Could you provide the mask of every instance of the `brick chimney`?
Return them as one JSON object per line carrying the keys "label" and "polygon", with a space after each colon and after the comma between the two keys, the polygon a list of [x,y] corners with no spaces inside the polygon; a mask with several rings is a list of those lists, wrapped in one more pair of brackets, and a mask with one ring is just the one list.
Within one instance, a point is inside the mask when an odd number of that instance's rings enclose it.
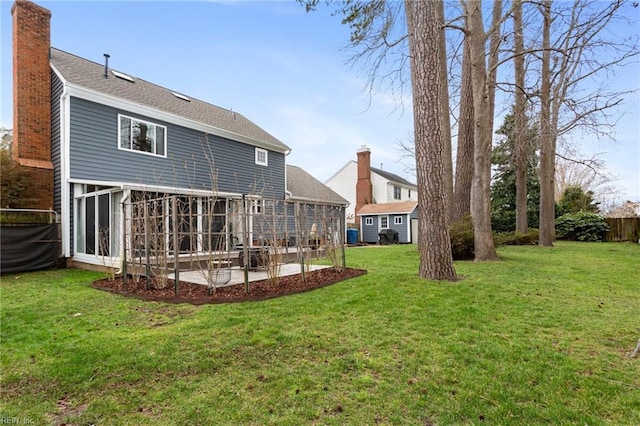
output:
{"label": "brick chimney", "polygon": [[50,25],[51,11],[25,0],[16,0],[11,10],[13,21],[13,131],[12,158],[26,169],[31,178],[34,190],[29,198],[19,207],[45,209],[51,209],[53,205],[53,168],[51,160],[51,79],[49,59],[50,41]]}
{"label": "brick chimney", "polygon": [[364,145],[357,151],[357,172],[356,195],[355,213],[358,214],[359,210],[366,204],[373,203],[373,190],[371,178],[371,171],[370,160],[371,154],[370,149]]}

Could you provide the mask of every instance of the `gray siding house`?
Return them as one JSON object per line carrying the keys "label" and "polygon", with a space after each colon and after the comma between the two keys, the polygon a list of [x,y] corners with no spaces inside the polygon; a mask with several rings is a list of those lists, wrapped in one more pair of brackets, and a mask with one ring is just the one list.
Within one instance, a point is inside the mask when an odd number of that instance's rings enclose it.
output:
{"label": "gray siding house", "polygon": [[[96,263],[96,254],[105,254],[101,246],[100,235],[111,235],[110,256],[119,256],[119,204],[130,197],[133,191],[149,193],[210,197],[213,190],[218,200],[225,200],[225,208],[238,208],[245,194],[255,198],[285,198],[285,157],[291,149],[237,112],[232,112],[108,68],[104,66],[52,48],[50,53],[52,74],[52,105],[58,105],[52,113],[52,128],[60,129],[59,149],[61,166],[54,183],[55,199],[61,203],[53,207],[61,212],[64,256],[80,262]],[[237,241],[242,239],[242,233],[238,227]]]}
{"label": "gray siding house", "polygon": [[[17,26],[14,32],[14,68],[31,70],[25,83],[14,84],[14,98],[25,99],[36,95],[47,101],[46,108],[32,109],[28,114],[20,113],[25,108],[14,108],[15,120],[21,128],[30,127],[27,121],[37,113],[43,128],[34,130],[38,134],[51,133],[42,149],[50,152],[50,165],[44,167],[52,170],[53,196],[49,202],[61,218],[62,256],[81,263],[104,264],[104,255],[116,260],[122,253],[123,205],[151,194],[158,199],[170,195],[188,200],[190,217],[196,218],[215,203],[216,213],[226,214],[245,208],[248,199],[254,211],[260,210],[262,200],[280,200],[283,204],[294,200],[296,196],[311,205],[332,206],[343,211],[346,201],[325,187],[311,194],[299,188],[287,189],[287,175],[296,175],[298,181],[313,179],[297,168],[287,171],[286,157],[291,150],[288,146],[242,115],[108,67],[108,55],[102,65],[49,46],[49,11],[28,1],[19,0],[12,11]],[[253,226],[249,223],[249,233],[245,232],[243,225],[229,226],[227,249],[232,245],[252,244],[255,238],[251,233]],[[202,222],[195,219],[191,225],[201,232]],[[187,246],[189,250],[203,249],[192,243]],[[36,47],[21,52],[23,45]],[[33,67],[35,60],[45,65]]]}
{"label": "gray siding house", "polygon": [[396,203],[366,204],[361,208],[358,215],[360,220],[360,227],[362,235],[361,240],[365,243],[378,243],[378,233],[385,229],[392,229],[398,231],[399,243],[414,243],[418,216],[417,201],[408,201]]}

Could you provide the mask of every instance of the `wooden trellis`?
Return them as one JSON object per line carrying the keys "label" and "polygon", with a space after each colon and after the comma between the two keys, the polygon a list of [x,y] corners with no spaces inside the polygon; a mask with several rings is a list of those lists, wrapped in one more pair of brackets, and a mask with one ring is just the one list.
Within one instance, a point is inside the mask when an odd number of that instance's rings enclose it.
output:
{"label": "wooden trellis", "polygon": [[283,257],[294,258],[300,263],[303,280],[312,257],[328,257],[335,268],[345,268],[344,249],[344,211],[343,207],[288,200],[267,199],[259,197],[225,198],[209,196],[182,195],[136,192],[132,196],[130,202],[125,205],[123,213],[124,271],[135,278],[154,277],[156,285],[167,285],[169,277],[173,277],[177,295],[181,270],[199,270],[207,277],[213,292],[220,277],[228,276],[225,271],[237,264],[245,269],[245,285],[248,292],[248,271],[253,267],[259,267],[265,270],[270,280],[277,282]]}

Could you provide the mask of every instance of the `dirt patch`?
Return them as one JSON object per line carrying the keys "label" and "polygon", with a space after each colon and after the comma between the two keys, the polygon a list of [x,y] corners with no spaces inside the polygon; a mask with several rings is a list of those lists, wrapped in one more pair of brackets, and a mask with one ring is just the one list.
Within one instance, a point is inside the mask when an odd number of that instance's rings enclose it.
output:
{"label": "dirt patch", "polygon": [[133,297],[146,300],[161,301],[173,303],[186,303],[197,304],[257,301],[303,292],[323,287],[351,278],[366,274],[366,270],[347,268],[341,271],[337,271],[331,268],[307,272],[305,281],[303,281],[300,274],[281,277],[276,285],[268,280],[249,282],[249,292],[246,294],[244,284],[240,284],[217,288],[209,295],[206,286],[180,281],[178,288],[178,295],[175,294],[174,280],[169,280],[164,288],[160,288],[157,282],[152,279],[147,282],[144,278],[136,282],[130,278],[123,281],[121,278],[113,279],[102,279],[94,282],[93,287],[102,290],[108,291],[129,297]]}

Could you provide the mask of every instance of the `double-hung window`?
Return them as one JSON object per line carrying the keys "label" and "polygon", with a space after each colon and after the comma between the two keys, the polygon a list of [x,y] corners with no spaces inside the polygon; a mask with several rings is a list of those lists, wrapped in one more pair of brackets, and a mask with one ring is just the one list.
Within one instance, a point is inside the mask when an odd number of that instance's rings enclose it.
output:
{"label": "double-hung window", "polygon": [[259,148],[255,148],[255,164],[257,165],[268,166],[268,151],[264,149]]}
{"label": "double-hung window", "polygon": [[166,156],[166,127],[157,124],[123,115],[118,115],[119,127],[119,149],[141,152],[164,157]]}
{"label": "double-hung window", "polygon": [[397,200],[401,200],[401,187],[397,186],[395,186],[393,187],[394,193],[394,199]]}

